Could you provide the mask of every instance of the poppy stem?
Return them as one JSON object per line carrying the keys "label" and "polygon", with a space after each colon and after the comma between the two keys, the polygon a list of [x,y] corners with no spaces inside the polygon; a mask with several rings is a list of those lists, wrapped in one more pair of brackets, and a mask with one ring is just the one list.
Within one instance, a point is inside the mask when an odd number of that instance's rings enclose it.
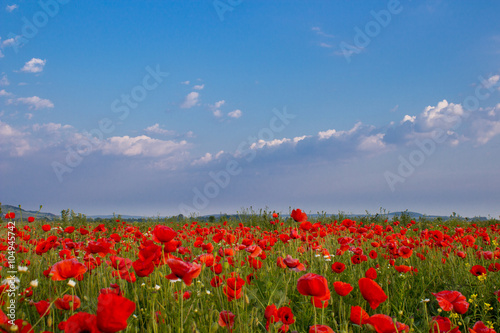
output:
{"label": "poppy stem", "polygon": [[321,325],[324,325],[324,312],[325,306],[326,305],[322,304],[322,314],[321,321]]}
{"label": "poppy stem", "polygon": [[183,331],[183,292],[184,282],[181,281],[181,288],[180,297],[181,307],[180,324],[180,332],[182,333]]}
{"label": "poppy stem", "polygon": [[313,308],[314,306],[314,325],[317,325],[317,314],[316,307],[314,304]]}

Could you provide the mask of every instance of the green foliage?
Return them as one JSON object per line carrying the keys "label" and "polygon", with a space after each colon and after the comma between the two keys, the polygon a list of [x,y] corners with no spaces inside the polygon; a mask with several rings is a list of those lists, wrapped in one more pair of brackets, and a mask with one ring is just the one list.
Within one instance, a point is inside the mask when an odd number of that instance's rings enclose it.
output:
{"label": "green foliage", "polygon": [[[80,310],[95,314],[99,290],[117,282],[125,296],[136,303],[137,308],[125,332],[180,332],[182,327],[185,332],[225,332],[217,323],[219,312],[225,310],[230,311],[236,315],[234,332],[266,332],[264,312],[267,305],[290,306],[297,322],[290,327],[290,331],[307,332],[315,317],[322,323],[333,328],[335,332],[368,332],[367,328],[358,328],[349,322],[350,306],[360,305],[371,315],[379,313],[388,315],[409,326],[413,332],[429,332],[429,323],[432,316],[453,316],[448,312],[442,312],[431,292],[446,290],[456,290],[472,300],[469,312],[452,318],[454,323],[461,323],[461,331],[465,332],[479,320],[493,323],[496,329],[500,329],[500,307],[493,292],[500,289],[498,273],[488,273],[487,279],[479,279],[468,272],[473,265],[480,264],[486,267],[491,262],[477,257],[473,248],[464,249],[467,255],[464,260],[451,253],[448,257],[442,248],[418,247],[410,258],[395,258],[395,266],[405,265],[417,268],[418,272],[398,273],[384,256],[386,248],[373,248],[369,240],[359,245],[365,254],[375,249],[379,257],[357,264],[352,264],[350,251],[334,256],[339,246],[338,239],[342,237],[355,237],[347,228],[317,239],[319,244],[331,254],[331,259],[325,258],[321,252],[313,250],[310,245],[299,239],[284,243],[279,240],[267,253],[261,269],[256,270],[241,262],[247,260],[249,253],[235,250],[233,267],[224,258],[222,275],[227,277],[234,273],[245,279],[251,273],[256,277],[250,284],[244,284],[242,298],[228,301],[221,287],[215,289],[209,284],[215,274],[205,267],[190,287],[180,282],[172,283],[164,277],[171,272],[167,265],[161,265],[149,276],[130,283],[112,276],[113,269],[105,263],[109,255],[72,290],[83,301]],[[235,216],[223,216],[200,222],[195,226],[225,230],[235,233],[240,223],[252,229],[237,239],[240,245],[243,237],[259,239],[268,234],[288,234],[299,226],[286,216],[279,217],[280,224],[271,225],[272,212],[265,210],[256,215],[253,211],[244,211]],[[59,232],[69,226],[94,228],[103,223],[107,230],[93,237],[107,239],[111,233],[124,233],[121,216],[92,222],[84,215],[68,209],[61,212],[61,218],[47,234],[40,229],[44,221],[37,220],[33,223],[17,222],[18,229],[29,226],[31,239],[45,239],[50,235],[56,235],[59,239],[68,238],[74,242],[86,244],[91,239],[76,232],[69,234]],[[68,289],[65,281],[53,281],[43,276],[43,271],[61,259],[59,255],[60,248],[48,252],[40,256],[34,253],[32,245],[24,243],[31,251],[17,254],[17,261],[30,260],[28,272],[19,275],[21,291],[34,279],[40,282],[30,299],[36,301],[61,297]],[[487,228],[500,222],[496,220],[468,222],[458,216],[453,216],[445,221],[422,217],[410,228],[412,217],[405,212],[389,220],[386,214],[368,215],[356,220],[364,225],[377,225],[394,228],[393,235],[398,235],[402,228],[407,229],[406,237],[418,239],[423,230],[468,227],[475,223],[477,227]],[[309,298],[297,292],[297,280],[309,271],[327,278],[331,292],[330,304],[323,310],[313,308]],[[370,309],[359,292],[358,281],[370,267],[376,267],[377,279],[389,298],[375,310]],[[37,324],[35,331],[58,331],[55,326],[69,317],[71,313],[52,309],[50,320],[41,319],[27,299],[18,303],[18,317]],[[135,228],[146,234],[158,224],[165,224],[176,230],[196,230],[190,227],[197,219],[193,217],[176,216],[169,218],[160,218],[126,222],[126,226]],[[136,260],[138,242],[131,237],[124,238],[114,246],[118,256]],[[308,268],[304,273],[276,267],[277,258],[288,255],[298,259]],[[341,212],[333,217],[320,213],[318,218],[310,218],[311,223],[319,222],[325,228],[340,224],[346,216]],[[182,239],[182,246],[190,249],[191,254],[174,254],[190,260],[203,253],[203,249],[191,246],[196,235],[189,239]],[[333,281],[349,282],[355,289],[348,295],[342,298],[334,292]],[[486,251],[496,251],[498,233],[490,235],[493,241],[489,244],[478,239],[476,244]],[[332,271],[330,266],[336,261],[344,263],[348,268],[340,275]],[[191,298],[187,300],[176,300],[175,292],[182,293],[190,290]],[[215,245],[214,254],[230,245],[222,241]],[[84,261],[84,250],[76,256],[80,263]],[[213,243],[211,234],[205,237],[204,243]],[[269,332],[277,332],[281,325],[273,325]],[[425,254],[425,261],[416,256],[416,252]]]}

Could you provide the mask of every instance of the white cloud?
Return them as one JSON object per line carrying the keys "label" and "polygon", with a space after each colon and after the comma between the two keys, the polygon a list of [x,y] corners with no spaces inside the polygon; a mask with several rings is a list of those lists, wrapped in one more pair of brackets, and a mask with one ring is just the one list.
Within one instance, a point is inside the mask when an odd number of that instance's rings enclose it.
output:
{"label": "white cloud", "polygon": [[396,105],[389,111],[393,112],[396,112],[399,108],[399,104],[397,105]]}
{"label": "white cloud", "polygon": [[212,154],[208,153],[205,154],[205,155],[198,159],[194,160],[191,164],[192,165],[201,165],[206,164],[213,160],[213,158]]}
{"label": "white cloud", "polygon": [[131,137],[127,136],[119,137],[112,137],[107,139],[103,144],[101,148],[103,154],[121,155],[130,156],[135,156],[156,157],[168,155],[185,148],[189,148],[189,144],[184,140],[179,142],[169,140],[167,141],[155,139],[142,135],[143,136]]}
{"label": "white cloud", "polygon": [[164,135],[174,135],[175,133],[175,131],[171,130],[162,129],[158,123],[155,124],[146,128],[145,131],[151,133],[159,134]]}
{"label": "white cloud", "polygon": [[20,69],[22,72],[31,73],[38,73],[42,72],[44,67],[46,63],[46,60],[44,60],[36,58],[32,58],[32,59],[25,63],[24,67]]}
{"label": "white cloud", "polygon": [[218,109],[223,105],[225,104],[225,100],[223,100],[216,102],[213,106],[213,108]]}
{"label": "white cloud", "polygon": [[215,156],[216,160],[217,159],[224,154],[224,151],[222,150],[218,152]]}
{"label": "white cloud", "polygon": [[320,27],[314,26],[316,27],[312,27],[311,30],[315,32],[317,34],[324,37],[330,38],[334,38],[336,36],[324,33]]}
{"label": "white cloud", "polygon": [[181,84],[185,85],[189,85],[190,83],[190,81],[188,80],[186,81],[181,82]]}
{"label": "white cloud", "polygon": [[[70,145],[77,145],[83,141],[83,140],[88,141],[86,136],[76,131],[74,127],[70,125],[65,125],[58,123],[36,123],[31,126],[32,131],[31,133],[38,139],[30,143],[38,149],[45,149],[51,147],[58,147],[62,149],[62,147]],[[34,116],[30,113],[24,115],[29,117],[29,119]]]}
{"label": "white cloud", "polygon": [[49,133],[56,133],[63,129],[66,130],[73,129],[73,126],[69,125],[63,125],[59,123],[46,123],[44,124],[34,124],[32,127],[34,131],[40,131],[42,130]]}
{"label": "white cloud", "polygon": [[2,47],[8,47],[14,45],[16,43],[16,39],[20,38],[18,37],[20,36],[16,36],[16,38],[11,38],[7,39],[2,42]]}
{"label": "white cloud", "polygon": [[6,123],[0,121],[0,151],[5,152],[12,156],[23,156],[32,149],[27,139],[29,135],[28,133],[24,133],[12,127]]}
{"label": "white cloud", "polygon": [[21,98],[17,98],[17,101],[27,105],[29,105],[29,109],[33,109],[36,110],[44,108],[52,108],[55,106],[54,105],[50,100],[46,99],[42,99],[37,96],[32,96],[34,97]]}
{"label": "white cloud", "polygon": [[331,130],[323,131],[318,132],[318,136],[320,140],[328,139],[329,138],[333,136],[336,137],[339,135],[335,129],[329,129]]}
{"label": "white cloud", "polygon": [[416,119],[416,116],[413,116],[405,115],[402,121],[401,120],[401,124],[408,121],[409,122],[414,123]]}
{"label": "white cloud", "polygon": [[358,149],[364,151],[370,151],[370,152],[382,150],[386,148],[386,145],[383,139],[385,135],[386,134],[380,133],[374,135],[361,137],[360,144],[358,145]]}
{"label": "white cloud", "polygon": [[295,137],[291,139],[287,138],[270,140],[271,141],[260,140],[250,145],[250,149],[261,149],[265,147],[270,147],[268,148],[281,146],[283,144],[288,143],[292,143],[290,144],[295,145],[299,142],[309,137],[305,135],[300,137]]}
{"label": "white cloud", "polygon": [[3,58],[4,56],[4,55],[0,49],[0,58]]}
{"label": "white cloud", "polygon": [[320,47],[327,48],[332,48],[333,46],[333,45],[326,43],[323,42],[319,44]]}
{"label": "white cloud", "polygon": [[25,116],[26,119],[31,120],[32,119],[34,115],[31,113],[26,113]]}
{"label": "white cloud", "polygon": [[225,104],[225,100],[222,100],[218,101],[212,105],[209,105],[209,107],[212,111],[214,116],[218,118],[222,117],[222,112],[220,109],[221,106]]}
{"label": "white cloud", "polygon": [[228,116],[232,118],[235,118],[236,119],[241,117],[242,115],[242,111],[238,109],[228,113]]}
{"label": "white cloud", "polygon": [[203,156],[191,162],[191,165],[195,166],[196,165],[203,165],[215,160],[219,159],[224,153],[223,149],[216,154],[215,155],[215,156],[210,153],[207,153]]}
{"label": "white cloud", "polygon": [[495,121],[484,119],[479,119],[474,121],[472,125],[474,132],[476,136],[476,141],[480,144],[485,144],[489,141],[494,137],[500,134],[500,121]]}
{"label": "white cloud", "polygon": [[18,8],[18,5],[16,4],[12,4],[14,5],[8,5],[6,6],[6,10],[7,12],[11,12]]}
{"label": "white cloud", "polygon": [[11,96],[14,94],[5,91],[3,88],[1,91],[0,89],[0,96]]}
{"label": "white cloud", "polygon": [[204,84],[200,84],[202,85],[196,85],[192,88],[196,90],[200,90],[204,89]]}
{"label": "white cloud", "polygon": [[493,75],[484,82],[483,81],[483,86],[484,84],[485,88],[489,88],[496,85],[500,79],[500,75]]}
{"label": "white cloud", "polygon": [[345,135],[350,135],[354,133],[359,129],[361,128],[362,124],[363,123],[359,122],[355,124],[353,128],[348,131],[337,131],[334,129],[323,131],[318,132],[318,134],[319,140],[323,140],[328,139],[332,137],[338,138]]}
{"label": "white cloud", "polygon": [[421,116],[425,124],[428,128],[439,127],[445,129],[452,127],[456,121],[458,117],[464,116],[464,111],[462,105],[458,104],[448,103],[447,100],[442,100],[444,101],[438,102],[437,106],[430,106],[426,107]]}
{"label": "white cloud", "polygon": [[190,108],[197,105],[198,103],[199,93],[197,92],[191,92],[186,96],[184,102],[179,106],[182,108]]}
{"label": "white cloud", "polygon": [[6,86],[10,85],[10,83],[7,77],[7,75],[3,75],[1,79],[0,80],[0,86]]}

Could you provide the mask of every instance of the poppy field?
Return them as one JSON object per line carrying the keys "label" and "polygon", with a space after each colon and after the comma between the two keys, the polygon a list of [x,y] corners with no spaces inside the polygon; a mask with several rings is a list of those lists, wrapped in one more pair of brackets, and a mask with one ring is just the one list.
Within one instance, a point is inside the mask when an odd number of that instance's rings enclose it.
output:
{"label": "poppy field", "polygon": [[206,222],[192,218],[151,220],[146,222],[131,222],[118,219],[96,222],[39,220],[34,216],[20,218],[13,213],[3,214],[0,235],[1,284],[0,289],[0,332],[107,332],[309,332],[432,332],[494,333],[500,329],[500,225],[497,220],[471,221],[455,218],[447,220],[414,220],[404,215],[389,220],[383,216],[367,216],[352,220],[339,215],[310,218],[301,209],[294,209],[289,216],[270,213]]}

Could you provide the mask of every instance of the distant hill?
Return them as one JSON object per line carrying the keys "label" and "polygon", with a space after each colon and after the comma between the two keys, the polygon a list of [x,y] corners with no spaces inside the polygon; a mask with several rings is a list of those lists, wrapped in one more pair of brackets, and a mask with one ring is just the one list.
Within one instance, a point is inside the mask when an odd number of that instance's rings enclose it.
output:
{"label": "distant hill", "polygon": [[[126,220],[137,220],[146,219],[149,217],[145,216],[141,216],[125,215],[120,215],[121,219]],[[89,218],[96,219],[110,219],[117,218],[119,214],[115,214],[117,215],[96,215],[88,216]]]}
{"label": "distant hill", "polygon": [[[3,216],[9,212],[13,212],[16,214],[16,218],[20,218],[22,210],[22,214],[23,218],[27,218],[29,216],[36,216],[41,219],[55,220],[60,218],[60,215],[58,215],[46,212],[40,212],[20,209],[15,206],[1,204],[1,211]],[[439,218],[446,221],[451,216],[427,215],[416,212],[404,211],[392,212],[385,214],[377,214],[379,215],[386,215],[389,220],[396,216],[400,217],[404,214],[415,220],[420,218],[435,219]],[[207,215],[195,217],[201,221],[208,221],[212,219],[219,219],[223,217],[231,218],[230,217],[238,218],[240,214],[211,214]],[[158,216],[146,216],[124,215],[120,215],[122,220],[146,220],[149,218],[158,218],[162,219],[166,217]],[[113,215],[98,215],[86,216],[91,219],[110,219],[117,218],[119,214]],[[350,214],[342,213],[345,218],[354,219],[367,216],[367,214]],[[472,220],[487,220],[487,217],[473,217]],[[308,214],[309,217],[319,217],[324,215],[316,214]],[[333,215],[338,215],[338,213],[333,214],[326,214],[327,218]],[[457,216],[457,218],[462,218],[464,217]]]}
{"label": "distant hill", "polygon": [[53,220],[57,218],[59,218],[59,216],[51,213],[33,211],[21,209],[18,207],[10,205],[3,205],[2,203],[1,207],[1,211],[3,216],[9,212],[12,212],[16,214],[16,219],[21,217],[21,212],[22,214],[23,219],[27,219],[30,216],[36,216],[37,218],[44,219]]}

